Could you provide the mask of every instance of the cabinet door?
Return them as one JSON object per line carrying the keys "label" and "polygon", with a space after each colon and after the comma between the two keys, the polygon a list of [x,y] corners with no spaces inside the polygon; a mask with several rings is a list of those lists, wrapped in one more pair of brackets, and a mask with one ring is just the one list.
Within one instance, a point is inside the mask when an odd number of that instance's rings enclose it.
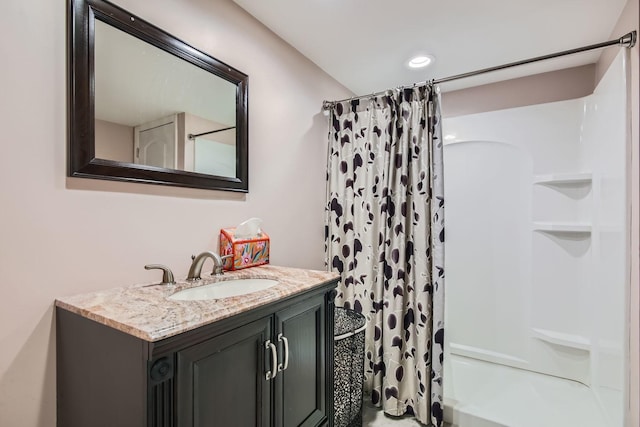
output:
{"label": "cabinet door", "polygon": [[265,372],[271,364],[271,353],[264,350],[265,343],[271,336],[272,322],[270,317],[249,324],[177,352],[177,425],[181,427],[266,427],[270,426],[271,390],[272,382],[265,379]]}
{"label": "cabinet door", "polygon": [[[326,422],[327,415],[326,400],[326,361],[325,314],[324,295],[299,303],[276,313],[276,340],[278,344],[279,363],[283,369],[286,356],[285,338],[288,344],[288,366],[277,374],[275,381],[275,425],[284,427],[317,426]],[[280,333],[284,339],[278,340]]]}

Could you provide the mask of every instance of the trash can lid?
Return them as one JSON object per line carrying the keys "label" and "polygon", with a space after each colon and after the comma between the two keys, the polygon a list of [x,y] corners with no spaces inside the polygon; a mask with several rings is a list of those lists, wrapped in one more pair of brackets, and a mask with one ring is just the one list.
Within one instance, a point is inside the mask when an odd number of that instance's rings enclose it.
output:
{"label": "trash can lid", "polygon": [[339,336],[349,332],[351,332],[365,325],[365,316],[353,310],[342,307],[335,307],[334,326],[334,336]]}

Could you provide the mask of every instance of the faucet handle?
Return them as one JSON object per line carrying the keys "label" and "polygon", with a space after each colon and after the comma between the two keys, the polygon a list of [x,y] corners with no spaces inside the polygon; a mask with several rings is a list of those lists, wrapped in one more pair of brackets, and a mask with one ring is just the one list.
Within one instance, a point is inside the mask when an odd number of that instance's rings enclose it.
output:
{"label": "faucet handle", "polygon": [[224,268],[224,260],[225,260],[233,256],[234,255],[225,255],[221,256],[216,254],[218,259],[214,259],[214,266],[213,270],[211,274],[213,276],[219,275],[223,275],[224,273],[223,266]]}
{"label": "faucet handle", "polygon": [[162,281],[159,285],[171,285],[175,284],[174,276],[170,268],[163,265],[157,264],[144,265],[144,268],[147,270],[158,269],[163,271]]}

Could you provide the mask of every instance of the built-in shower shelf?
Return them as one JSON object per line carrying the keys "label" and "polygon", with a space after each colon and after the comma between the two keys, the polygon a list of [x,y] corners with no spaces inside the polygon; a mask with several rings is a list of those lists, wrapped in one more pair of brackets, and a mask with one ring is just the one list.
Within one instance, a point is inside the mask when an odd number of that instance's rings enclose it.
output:
{"label": "built-in shower shelf", "polygon": [[582,173],[566,173],[554,174],[540,175],[534,176],[533,183],[543,185],[589,185],[592,181],[592,173],[588,172]]}
{"label": "built-in shower shelf", "polygon": [[532,336],[537,339],[553,344],[588,351],[590,351],[591,345],[590,340],[582,336],[543,329],[535,328],[531,328]]}
{"label": "built-in shower shelf", "polygon": [[451,353],[458,355],[505,365],[519,367],[525,369],[529,363],[527,360],[516,357],[515,356],[490,350],[483,348],[450,342],[449,347]]}
{"label": "built-in shower shelf", "polygon": [[571,223],[549,222],[534,222],[533,227],[534,231],[540,231],[550,233],[579,233],[586,234],[591,233],[592,228],[590,224],[580,223]]}

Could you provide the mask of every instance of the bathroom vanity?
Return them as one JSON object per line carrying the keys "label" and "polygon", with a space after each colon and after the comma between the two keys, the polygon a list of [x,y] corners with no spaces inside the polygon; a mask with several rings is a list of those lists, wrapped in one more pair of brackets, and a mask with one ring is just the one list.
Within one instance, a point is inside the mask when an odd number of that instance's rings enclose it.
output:
{"label": "bathroom vanity", "polygon": [[[57,406],[59,427],[114,427],[287,426],[331,426],[333,418],[333,302],[338,276],[334,273],[269,266],[263,266],[226,274],[221,278],[207,278],[195,283],[179,283],[175,285],[138,285],[57,299],[56,304],[57,326]],[[168,297],[186,288],[237,278],[265,278],[277,280],[277,284],[265,290],[226,298],[189,301],[173,300]]]}

